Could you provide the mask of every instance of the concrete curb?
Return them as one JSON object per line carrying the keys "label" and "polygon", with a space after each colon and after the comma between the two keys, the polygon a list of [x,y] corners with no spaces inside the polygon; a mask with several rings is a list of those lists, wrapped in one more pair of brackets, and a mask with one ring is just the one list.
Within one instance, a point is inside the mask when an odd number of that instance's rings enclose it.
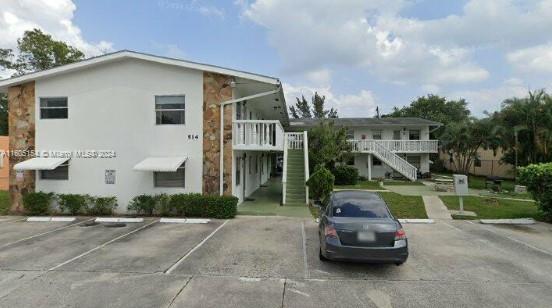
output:
{"label": "concrete curb", "polygon": [[398,218],[399,222],[409,224],[433,224],[434,222],[434,220],[432,219],[399,219]]}
{"label": "concrete curb", "polygon": [[534,219],[530,218],[521,218],[519,219],[482,219],[478,221],[482,224],[499,224],[518,225],[527,225],[534,224],[536,223]]}
{"label": "concrete curb", "polygon": [[76,217],[29,217],[25,220],[28,222],[71,222],[76,220]]}
{"label": "concrete curb", "polygon": [[159,222],[162,223],[167,223],[186,224],[205,224],[210,222],[210,219],[196,219],[176,218],[161,218]]}
{"label": "concrete curb", "polygon": [[95,222],[104,223],[140,223],[144,221],[144,219],[142,218],[131,218],[119,217],[121,218],[115,217],[99,217],[95,219]]}

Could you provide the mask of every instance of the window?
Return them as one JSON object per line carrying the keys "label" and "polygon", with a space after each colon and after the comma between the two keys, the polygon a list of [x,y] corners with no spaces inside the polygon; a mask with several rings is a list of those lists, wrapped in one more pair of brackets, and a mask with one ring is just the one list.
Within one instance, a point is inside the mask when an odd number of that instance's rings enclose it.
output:
{"label": "window", "polygon": [[477,157],[474,161],[474,167],[482,167],[482,161],[478,158]]}
{"label": "window", "polygon": [[185,96],[156,96],[155,99],[156,125],[174,124],[185,124]]}
{"label": "window", "polygon": [[420,130],[409,130],[409,140],[420,140]]}
{"label": "window", "polygon": [[250,176],[252,173],[253,164],[252,161],[252,156],[249,156],[249,160],[248,164],[249,172]]}
{"label": "window", "polygon": [[372,131],[372,139],[377,140],[381,140],[382,138],[382,131],[380,130],[376,130]]}
{"label": "window", "polygon": [[40,119],[68,119],[68,101],[67,97],[57,97],[55,98],[40,98]]}
{"label": "window", "polygon": [[259,173],[258,172],[258,162],[259,158],[257,157],[255,160],[255,174]]}
{"label": "window", "polygon": [[65,163],[52,170],[41,170],[40,173],[40,179],[43,180],[68,180],[68,169],[69,165],[68,162]]}
{"label": "window", "polygon": [[183,163],[177,170],[176,172],[154,172],[154,187],[176,187],[185,188],[185,168]]}
{"label": "window", "polygon": [[382,201],[372,200],[360,197],[359,198],[351,197],[346,198],[336,198],[332,207],[332,217],[352,217],[375,218],[389,218],[389,213],[384,202]]}
{"label": "window", "polygon": [[346,157],[346,165],[352,166],[355,165],[355,156],[353,155],[349,155],[351,156]]}
{"label": "window", "polygon": [[235,163],[235,181],[236,185],[240,185],[241,177],[241,163],[240,165],[241,160],[240,157],[237,157]]}
{"label": "window", "polygon": [[375,166],[381,166],[382,164],[381,160],[380,160],[377,158],[373,156],[372,157],[372,165]]}

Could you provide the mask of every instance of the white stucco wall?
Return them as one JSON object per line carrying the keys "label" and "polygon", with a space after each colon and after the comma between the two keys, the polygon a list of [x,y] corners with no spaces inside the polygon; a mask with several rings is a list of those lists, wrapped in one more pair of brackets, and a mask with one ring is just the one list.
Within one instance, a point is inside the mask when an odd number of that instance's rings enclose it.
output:
{"label": "white stucco wall", "polygon": [[[118,154],[116,158],[93,159],[75,158],[71,159],[69,170],[69,180],[41,180],[37,174],[36,190],[63,193],[83,193],[106,196],[117,195],[119,204],[117,212],[124,212],[130,199],[139,194],[202,192],[202,132],[203,72],[135,60],[125,60],[117,63],[111,63],[98,67],[47,79],[36,81],[36,150],[113,150]],[[186,188],[154,188],[152,172],[133,171],[133,165],[150,156],[187,156],[186,169]],[[186,95],[186,125],[155,125],[155,95]],[[68,119],[39,119],[39,98],[54,96],[68,96]],[[104,177],[106,168],[116,170],[116,184],[105,184]],[[188,135],[197,135],[197,139],[188,140]]]}

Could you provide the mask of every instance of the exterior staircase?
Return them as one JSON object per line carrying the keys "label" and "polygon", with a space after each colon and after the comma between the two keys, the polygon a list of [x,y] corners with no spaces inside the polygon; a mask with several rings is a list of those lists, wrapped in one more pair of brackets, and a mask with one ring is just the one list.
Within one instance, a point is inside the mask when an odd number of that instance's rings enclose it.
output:
{"label": "exterior staircase", "polygon": [[308,156],[308,141],[307,132],[305,131],[301,133],[290,132],[284,134],[283,174],[282,181],[283,187],[282,205],[305,205],[308,201],[308,188],[306,185],[306,181],[309,175]]}
{"label": "exterior staircase", "polygon": [[412,181],[416,181],[417,177],[417,168],[415,167],[399,156],[378,143],[374,143],[373,155],[395,170],[400,173],[408,179]]}
{"label": "exterior staircase", "polygon": [[303,150],[295,149],[289,149],[287,155],[287,174],[286,197],[286,204],[305,204],[306,197],[305,182],[305,174],[304,155]]}

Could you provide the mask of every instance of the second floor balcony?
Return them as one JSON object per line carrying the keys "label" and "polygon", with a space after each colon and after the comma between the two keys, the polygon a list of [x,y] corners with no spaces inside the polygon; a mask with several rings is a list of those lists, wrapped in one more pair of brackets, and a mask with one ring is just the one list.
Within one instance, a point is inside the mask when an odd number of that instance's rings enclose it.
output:
{"label": "second floor balcony", "polygon": [[233,123],[233,150],[272,151],[283,151],[284,130],[279,120],[235,120]]}
{"label": "second floor balcony", "polygon": [[379,140],[365,139],[363,140],[348,140],[352,147],[351,151],[358,153],[370,153],[374,152],[374,148],[376,143],[382,146],[392,152],[399,153],[438,153],[438,140]]}

